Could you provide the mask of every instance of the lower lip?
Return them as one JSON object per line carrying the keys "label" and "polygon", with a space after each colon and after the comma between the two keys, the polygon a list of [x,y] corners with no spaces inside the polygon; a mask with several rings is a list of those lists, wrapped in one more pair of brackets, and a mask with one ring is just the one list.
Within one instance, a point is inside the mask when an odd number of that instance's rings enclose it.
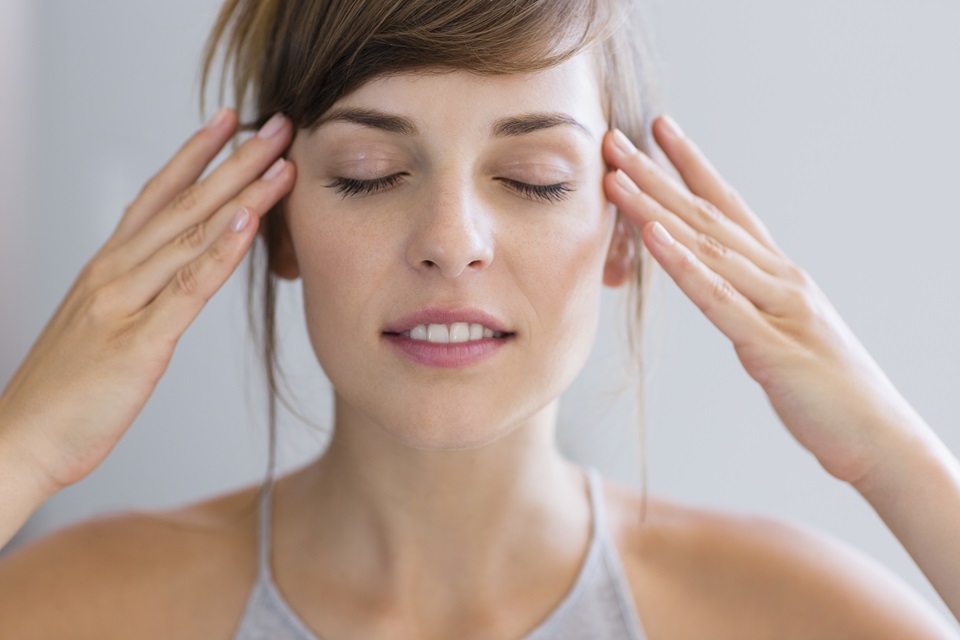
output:
{"label": "lower lip", "polygon": [[412,339],[403,335],[393,334],[384,334],[385,338],[403,355],[413,361],[428,366],[447,368],[461,368],[476,364],[492,356],[503,348],[512,337],[498,338],[487,338],[480,340],[457,343],[444,344]]}

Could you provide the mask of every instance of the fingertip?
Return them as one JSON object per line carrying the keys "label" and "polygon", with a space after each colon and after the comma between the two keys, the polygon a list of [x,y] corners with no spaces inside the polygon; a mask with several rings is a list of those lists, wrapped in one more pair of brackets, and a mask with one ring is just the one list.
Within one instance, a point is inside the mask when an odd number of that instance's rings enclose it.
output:
{"label": "fingertip", "polygon": [[654,119],[651,125],[652,132],[657,140],[676,139],[683,137],[682,131],[670,115],[666,113],[662,113]]}
{"label": "fingertip", "polygon": [[287,168],[286,170],[290,173],[291,177],[295,180],[297,176],[297,168],[294,162],[290,160],[290,158],[284,155],[285,165]]}
{"label": "fingertip", "polygon": [[262,216],[257,210],[249,206],[244,206],[235,213],[228,226],[228,233],[234,237],[239,238],[240,245],[247,244],[256,235]]}
{"label": "fingertip", "polygon": [[635,154],[639,151],[636,146],[628,137],[624,132],[618,128],[614,129],[613,140],[614,143],[619,152],[625,156],[630,156]]}
{"label": "fingertip", "polygon": [[622,211],[629,211],[633,209],[635,205],[635,200],[641,192],[639,188],[627,174],[620,169],[610,169],[603,178],[603,187],[608,201]]}
{"label": "fingertip", "polygon": [[236,122],[236,115],[234,110],[227,106],[223,106],[210,118],[203,128],[204,131],[232,130]]}
{"label": "fingertip", "polygon": [[675,244],[675,240],[661,223],[657,221],[653,221],[645,225],[645,234],[662,247],[671,247]]}
{"label": "fingertip", "polygon": [[229,224],[229,228],[233,233],[238,234],[244,231],[250,223],[252,216],[248,208],[243,206],[240,210],[235,213]]}

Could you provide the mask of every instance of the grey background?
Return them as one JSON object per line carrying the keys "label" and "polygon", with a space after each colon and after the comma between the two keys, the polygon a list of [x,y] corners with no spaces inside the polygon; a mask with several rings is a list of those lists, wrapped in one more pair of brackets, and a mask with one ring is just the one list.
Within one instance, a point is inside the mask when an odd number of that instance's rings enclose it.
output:
{"label": "grey background", "polygon": [[[896,385],[955,452],[960,450],[960,343],[955,322],[960,310],[956,249],[960,226],[956,187],[960,164],[960,87],[960,4],[954,1],[809,0],[803,3],[659,0],[648,4],[667,108],[760,214],[785,252],[811,274]],[[217,9],[217,1],[0,0],[0,201],[0,385],[6,382],[79,270],[110,233],[126,203],[198,125],[197,69],[201,46]],[[786,518],[819,528],[871,554],[950,615],[905,552],[857,492],[829,477],[783,428],[759,387],[744,373],[728,341],[665,276],[658,287],[647,405],[649,474],[652,493],[700,505]],[[33,516],[8,549],[67,523],[110,511],[172,507],[257,482],[267,466],[261,383],[244,322],[242,282],[233,277],[184,336],[168,372],[136,423],[104,464],[85,480],[53,497]],[[598,466],[613,479],[639,486],[631,392],[614,396],[623,383],[621,299],[611,292],[604,300],[604,318],[594,355],[564,400],[559,438],[570,458]],[[329,391],[307,342],[294,286],[281,306],[287,366],[307,413],[319,424],[329,423]],[[285,415],[282,419],[281,469],[298,465],[320,452],[325,436]]]}

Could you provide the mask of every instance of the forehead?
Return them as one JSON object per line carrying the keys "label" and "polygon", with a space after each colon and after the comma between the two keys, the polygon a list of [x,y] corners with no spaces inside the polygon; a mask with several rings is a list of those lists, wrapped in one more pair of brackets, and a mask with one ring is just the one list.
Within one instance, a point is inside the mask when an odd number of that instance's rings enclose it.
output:
{"label": "forehead", "polygon": [[582,124],[598,141],[608,129],[594,56],[582,53],[557,66],[533,73],[512,75],[482,76],[466,71],[452,71],[398,74],[374,79],[337,102],[333,108],[374,108],[404,115],[415,121],[426,136],[432,130],[454,129],[460,132],[487,130],[489,124],[507,115],[550,112],[567,114]]}

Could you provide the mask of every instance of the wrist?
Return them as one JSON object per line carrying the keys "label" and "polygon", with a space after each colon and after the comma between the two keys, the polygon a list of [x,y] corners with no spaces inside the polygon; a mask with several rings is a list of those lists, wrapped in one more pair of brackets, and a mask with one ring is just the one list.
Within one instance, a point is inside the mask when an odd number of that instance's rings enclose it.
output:
{"label": "wrist", "polygon": [[6,482],[11,483],[29,495],[39,505],[62,488],[46,470],[41,463],[36,447],[32,446],[17,427],[15,419],[6,413],[2,400],[0,400],[0,473]]}
{"label": "wrist", "polygon": [[865,471],[859,479],[850,483],[864,498],[874,505],[879,501],[892,498],[897,494],[913,491],[916,484],[926,482],[925,478],[955,473],[957,466],[957,460],[932,429],[917,415],[897,422],[887,421],[883,428],[878,430],[880,434],[873,444],[869,458],[864,466]]}

